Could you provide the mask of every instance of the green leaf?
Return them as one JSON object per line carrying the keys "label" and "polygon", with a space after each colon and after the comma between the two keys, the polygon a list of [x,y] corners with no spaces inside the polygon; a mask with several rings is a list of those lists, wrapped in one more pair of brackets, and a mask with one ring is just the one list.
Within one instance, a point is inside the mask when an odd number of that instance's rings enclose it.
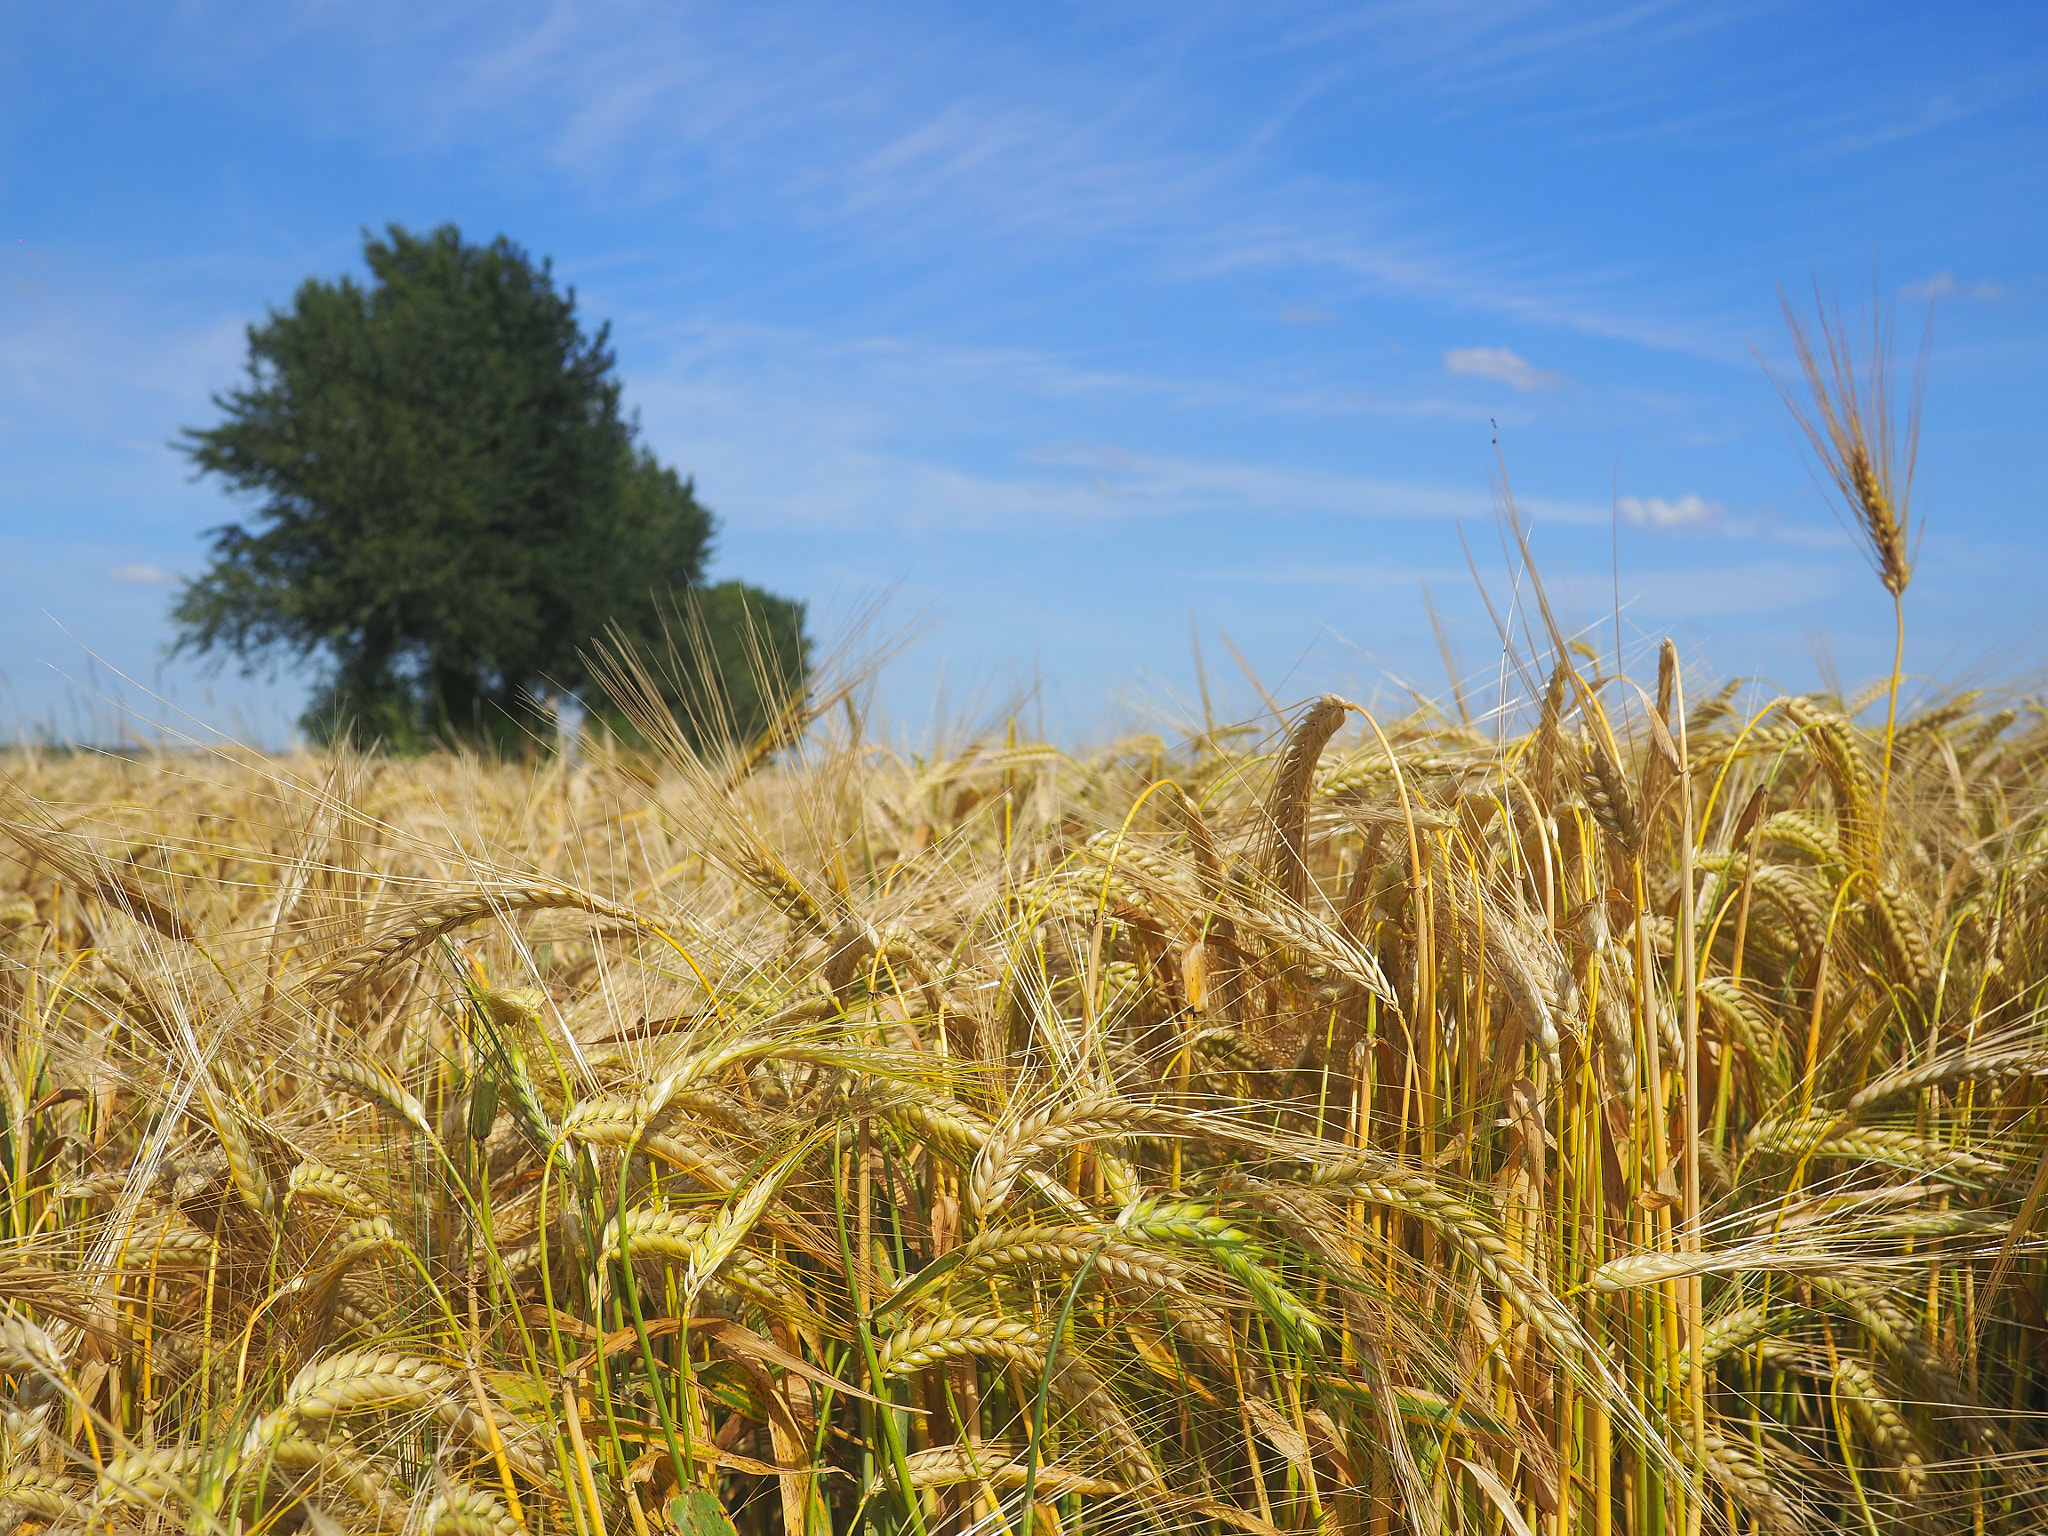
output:
{"label": "green leaf", "polygon": [[737,1530],[715,1494],[704,1490],[692,1490],[674,1497],[669,1506],[670,1518],[684,1536],[737,1536]]}

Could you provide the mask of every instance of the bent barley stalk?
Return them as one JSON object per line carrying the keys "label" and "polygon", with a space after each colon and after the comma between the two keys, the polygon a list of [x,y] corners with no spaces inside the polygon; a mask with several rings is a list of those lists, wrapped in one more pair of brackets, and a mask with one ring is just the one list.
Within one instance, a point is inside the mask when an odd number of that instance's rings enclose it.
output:
{"label": "bent barley stalk", "polygon": [[1043,1362],[1042,1334],[1032,1323],[1012,1318],[965,1314],[945,1317],[891,1334],[883,1343],[878,1355],[879,1370],[884,1377],[906,1374],[955,1356],[987,1356],[1012,1359],[1027,1366]]}
{"label": "bent barley stalk", "polygon": [[382,1214],[382,1209],[376,1199],[348,1176],[313,1159],[305,1159],[296,1164],[288,1177],[287,1202],[303,1198],[321,1201],[335,1206],[355,1217],[368,1217]]}
{"label": "bent barley stalk", "polygon": [[0,1508],[59,1529],[351,1529],[543,1536],[872,1533],[1237,1531],[1422,1536],[1525,1525],[1548,1536],[1820,1531],[2021,1536],[2048,1519],[2048,885],[2048,715],[1996,694],[1939,701],[1885,739],[1874,702],[1819,695],[1686,710],[1671,657],[1666,746],[1625,678],[1576,664],[1563,634],[1506,669],[1539,689],[1498,739],[1426,710],[1370,722],[1333,699],[1180,744],[1146,736],[1070,754],[998,734],[905,759],[832,711],[739,779],[654,731],[528,762],[11,753],[0,879]]}
{"label": "bent barley stalk", "polygon": [[321,1419],[378,1408],[428,1405],[450,1389],[456,1379],[454,1372],[437,1364],[394,1352],[347,1352],[310,1363],[295,1377],[283,1395],[283,1407],[303,1419]]}

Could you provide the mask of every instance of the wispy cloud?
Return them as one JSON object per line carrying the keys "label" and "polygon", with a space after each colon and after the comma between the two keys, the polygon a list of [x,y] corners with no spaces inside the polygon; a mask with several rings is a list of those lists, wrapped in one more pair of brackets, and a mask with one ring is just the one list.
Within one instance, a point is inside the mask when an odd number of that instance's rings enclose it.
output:
{"label": "wispy cloud", "polygon": [[156,565],[147,563],[127,563],[110,568],[106,575],[113,581],[126,584],[143,585],[160,585],[167,584],[177,579],[174,574]]}
{"label": "wispy cloud", "polygon": [[2009,296],[2009,290],[2002,284],[1989,280],[1980,280],[1965,284],[1959,282],[1951,271],[1942,269],[1923,281],[1903,285],[1899,291],[1901,296],[1908,299],[1932,301],[1957,296],[1979,302],[1997,302]]}
{"label": "wispy cloud", "polygon": [[1444,369],[1453,375],[1486,378],[1507,384],[1516,389],[1526,391],[1554,388],[1563,381],[1558,373],[1537,368],[1510,349],[1483,347],[1448,350],[1444,356]]}
{"label": "wispy cloud", "polygon": [[1684,308],[1633,295],[1612,273],[1502,263],[1493,253],[1460,250],[1456,241],[1408,228],[1371,235],[1360,233],[1389,223],[1352,189],[1317,188],[1315,198],[1218,212],[1207,227],[1189,233],[1172,247],[1191,251],[1175,275],[1201,276],[1248,271],[1294,274],[1332,272],[1376,292],[1429,301],[1449,311],[1487,314],[1536,326],[1626,342],[1648,348],[1725,360],[1742,356],[1736,325],[1722,317],[1690,315]]}
{"label": "wispy cloud", "polygon": [[1262,464],[1133,451],[1112,445],[1074,444],[1035,447],[1025,453],[1027,463],[1066,473],[1038,490],[1013,482],[1009,494],[1042,495],[1052,490],[1051,505],[1093,515],[1181,513],[1229,510],[1261,514],[1326,514],[1427,519],[1490,517],[1491,495],[1479,490],[1333,473],[1282,464]]}
{"label": "wispy cloud", "polygon": [[[1191,124],[1183,104],[1214,60],[1254,41],[1218,16],[1190,17],[1170,51],[1091,34],[1087,50],[1012,42],[993,71],[985,38],[918,27],[878,10],[857,24],[799,5],[744,12],[562,6],[485,10],[381,3],[348,12],[306,9],[288,23],[252,17],[248,29],[276,54],[325,49],[315,104],[294,103],[333,132],[380,137],[388,152],[479,154],[521,179],[546,166],[591,201],[660,204],[684,194],[731,226],[793,226],[883,255],[974,245],[1105,254],[1105,240],[1121,243],[1120,257],[1187,279],[1239,267],[1330,271],[1429,302],[1679,350],[1742,352],[1730,326],[1675,314],[1619,274],[1509,257],[1363,177],[1300,176],[1267,121]],[[1673,5],[1635,0],[1576,20],[1543,3],[1441,29],[1418,7],[1376,6],[1364,26],[1381,44],[1403,38],[1437,64],[1485,56],[1493,79],[1543,74],[1598,38],[1617,48],[1669,42]],[[1327,80],[1378,69],[1352,36],[1349,55],[1318,70]],[[1463,93],[1462,83],[1407,81],[1410,91]],[[1275,44],[1268,34],[1255,42],[1270,67]]]}
{"label": "wispy cloud", "polygon": [[1292,325],[1321,325],[1334,323],[1337,318],[1336,313],[1324,308],[1304,306],[1287,306],[1278,311],[1278,318],[1282,323]]}
{"label": "wispy cloud", "polygon": [[1604,102],[1627,96],[1630,77],[1646,72],[1672,44],[1695,40],[1701,30],[1726,30],[1733,18],[1720,8],[1679,5],[1675,0],[1623,0],[1617,4],[1557,4],[1550,0],[1503,0],[1485,5],[1398,2],[1347,8],[1288,33],[1288,46],[1330,54],[1361,34],[1369,34],[1391,69],[1446,111],[1497,110],[1502,101],[1527,101],[1565,75],[1587,82]]}
{"label": "wispy cloud", "polygon": [[1699,527],[1713,523],[1723,516],[1725,509],[1720,503],[1708,500],[1694,493],[1688,493],[1675,498],[1623,496],[1618,499],[1617,505],[1624,519],[1634,526],[1664,530]]}

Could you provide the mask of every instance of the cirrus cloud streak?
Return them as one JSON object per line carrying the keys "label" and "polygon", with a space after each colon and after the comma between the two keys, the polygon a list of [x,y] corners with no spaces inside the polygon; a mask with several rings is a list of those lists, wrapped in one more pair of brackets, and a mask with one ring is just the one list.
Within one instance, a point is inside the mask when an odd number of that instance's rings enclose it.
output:
{"label": "cirrus cloud streak", "polygon": [[1517,390],[1528,391],[1554,388],[1563,382],[1562,375],[1536,367],[1516,353],[1506,348],[1482,347],[1447,350],[1444,356],[1445,370],[1452,375],[1484,378],[1504,383]]}

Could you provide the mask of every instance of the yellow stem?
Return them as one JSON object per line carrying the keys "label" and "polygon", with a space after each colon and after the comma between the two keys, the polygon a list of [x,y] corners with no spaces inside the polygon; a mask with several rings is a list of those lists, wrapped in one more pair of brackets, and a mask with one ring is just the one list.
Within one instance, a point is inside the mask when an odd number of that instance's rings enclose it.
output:
{"label": "yellow stem", "polygon": [[1881,770],[1881,789],[1876,813],[1878,821],[1869,845],[1874,849],[1881,849],[1884,829],[1887,817],[1898,699],[1902,676],[1904,635],[1903,592],[1894,593],[1895,627],[1895,648],[1887,695],[1887,716]]}

